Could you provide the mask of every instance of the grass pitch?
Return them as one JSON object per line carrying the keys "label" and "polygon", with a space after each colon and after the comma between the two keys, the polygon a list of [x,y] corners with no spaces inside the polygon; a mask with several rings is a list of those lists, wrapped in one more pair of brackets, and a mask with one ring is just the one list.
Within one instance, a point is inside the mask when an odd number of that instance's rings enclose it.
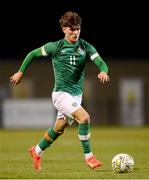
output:
{"label": "grass pitch", "polygon": [[[90,169],[85,163],[81,145],[77,133],[77,127],[68,127],[64,134],[49,148],[44,152],[42,159],[42,171],[38,173],[34,171],[32,165],[32,161],[28,153],[28,149],[29,147],[38,143],[44,133],[45,130],[41,129],[42,130],[8,130],[0,129],[0,179],[145,179],[149,178],[149,127],[134,127],[130,128],[126,127],[92,127],[91,130],[92,147],[93,151],[97,158],[101,160],[103,164],[102,167],[94,170]],[[118,174],[114,173],[111,168],[111,161],[113,157],[117,154],[122,152],[127,153],[131,155],[134,159],[135,163],[135,167],[134,171],[130,173],[126,173]]]}

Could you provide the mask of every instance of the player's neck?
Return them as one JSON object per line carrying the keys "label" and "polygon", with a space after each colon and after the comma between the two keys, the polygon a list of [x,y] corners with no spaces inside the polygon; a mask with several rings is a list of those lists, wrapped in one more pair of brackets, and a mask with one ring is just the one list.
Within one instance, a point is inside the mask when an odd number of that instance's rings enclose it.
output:
{"label": "player's neck", "polygon": [[72,41],[65,37],[66,38],[64,38],[67,43],[70,44],[75,44],[79,41]]}

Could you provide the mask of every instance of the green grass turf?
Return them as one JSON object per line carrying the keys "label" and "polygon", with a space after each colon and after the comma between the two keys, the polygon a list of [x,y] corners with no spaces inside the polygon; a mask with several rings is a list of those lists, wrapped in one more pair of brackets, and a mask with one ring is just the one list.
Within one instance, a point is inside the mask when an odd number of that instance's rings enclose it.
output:
{"label": "green grass turf", "polygon": [[[58,179],[145,179],[149,178],[149,127],[136,127],[132,128],[124,127],[91,127],[92,137],[92,147],[93,151],[97,158],[101,160],[103,164],[102,167],[94,170],[90,169],[85,163],[80,142],[79,142],[77,134],[77,127],[68,127],[64,134],[49,148],[44,152],[42,160],[42,171],[38,173],[33,170],[31,158],[28,154],[28,148],[33,145],[37,143],[41,138],[45,130],[6,130],[0,129],[0,179]],[[133,172],[129,173],[117,174],[112,171],[111,166],[111,160],[116,154],[122,152],[127,153],[131,155],[134,159],[135,163],[135,168]]]}

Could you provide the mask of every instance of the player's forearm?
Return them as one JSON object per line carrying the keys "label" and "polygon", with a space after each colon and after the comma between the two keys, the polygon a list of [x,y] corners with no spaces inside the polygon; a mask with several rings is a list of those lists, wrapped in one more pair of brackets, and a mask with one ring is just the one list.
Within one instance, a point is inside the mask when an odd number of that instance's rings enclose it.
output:
{"label": "player's forearm", "polygon": [[41,49],[39,48],[37,49],[36,49],[30,52],[25,58],[19,70],[19,72],[20,70],[23,74],[33,59],[37,57],[41,57],[42,56]]}
{"label": "player's forearm", "polygon": [[108,73],[108,67],[104,61],[103,61],[101,57],[97,56],[94,60],[95,61],[93,61],[96,66],[97,66],[99,70],[104,72],[107,73]]}

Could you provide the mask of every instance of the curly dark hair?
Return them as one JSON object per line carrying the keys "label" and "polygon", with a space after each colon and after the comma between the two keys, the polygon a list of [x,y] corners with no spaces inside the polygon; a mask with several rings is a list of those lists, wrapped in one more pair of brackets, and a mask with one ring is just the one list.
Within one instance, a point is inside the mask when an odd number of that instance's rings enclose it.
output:
{"label": "curly dark hair", "polygon": [[67,12],[63,15],[61,17],[59,21],[60,26],[63,27],[69,27],[76,26],[80,25],[81,27],[82,22],[82,18],[80,17],[78,13],[70,11]]}

